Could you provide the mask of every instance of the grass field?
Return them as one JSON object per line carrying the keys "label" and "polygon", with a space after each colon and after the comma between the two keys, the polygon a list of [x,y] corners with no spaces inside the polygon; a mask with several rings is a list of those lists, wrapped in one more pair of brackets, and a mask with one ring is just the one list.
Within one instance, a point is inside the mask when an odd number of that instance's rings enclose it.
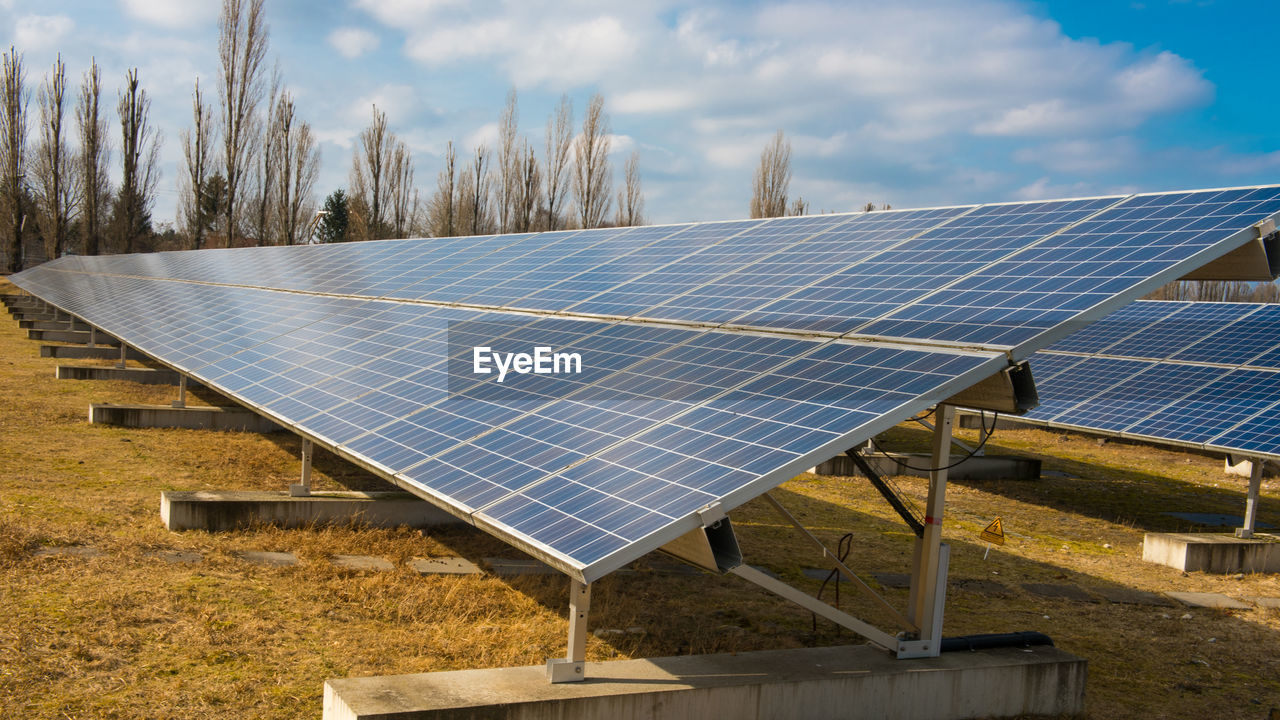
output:
{"label": "grass field", "polygon": [[[159,492],[169,489],[283,489],[297,478],[299,441],[292,436],[94,427],[85,421],[89,402],[169,402],[177,389],[121,383],[54,380],[55,360],[38,358],[38,346],[8,317],[0,318],[0,716],[32,718],[317,718],[325,678],[540,663],[564,652],[567,581],[560,577],[419,576],[403,565],[412,556],[515,557],[515,551],[481,533],[463,528],[434,532],[340,528],[170,533],[159,523]],[[1165,511],[1242,513],[1245,479],[1223,475],[1220,458],[1036,430],[999,431],[987,450],[1039,457],[1052,476],[1035,482],[998,481],[951,484],[945,535],[953,547],[946,634],[1035,630],[1047,633],[1065,650],[1088,658],[1090,718],[1264,718],[1280,701],[1280,612],[1263,610],[1219,611],[1044,599],[1021,588],[1022,583],[1072,584],[1089,591],[1116,585],[1151,591],[1214,591],[1237,597],[1280,597],[1280,577],[1191,575],[1140,561],[1143,531],[1187,529]],[[591,628],[632,630],[590,638],[591,660],[840,644],[857,640],[810,615],[731,576],[659,574],[641,562],[639,571],[606,578],[594,586]],[[776,492],[777,497],[831,546],[851,532],[850,566],[857,572],[906,572],[911,534],[863,479],[801,475]],[[762,504],[752,502],[732,514],[747,559],[812,592],[820,585],[801,573],[822,564],[809,547]],[[318,487],[378,488],[380,481],[322,452],[315,466]],[[364,573],[336,568],[327,560],[333,554],[372,554],[397,563],[392,572]],[[235,554],[244,550],[291,550],[302,560],[296,567],[272,568],[247,563]],[[1010,542],[985,558],[977,534],[995,516],[1001,516]],[[1267,479],[1260,519],[1280,526],[1280,483]],[[925,432],[902,427],[887,438],[897,450],[924,446]],[[844,590],[842,608],[881,621],[874,609]],[[906,494],[923,503],[924,480],[895,478]],[[47,554],[42,549],[71,545],[92,547],[98,554]],[[198,553],[201,562],[173,562],[171,551]],[[975,580],[998,581],[1005,590],[976,589]],[[902,607],[906,591],[886,589],[885,595]],[[191,402],[219,403],[219,397],[197,395]]]}

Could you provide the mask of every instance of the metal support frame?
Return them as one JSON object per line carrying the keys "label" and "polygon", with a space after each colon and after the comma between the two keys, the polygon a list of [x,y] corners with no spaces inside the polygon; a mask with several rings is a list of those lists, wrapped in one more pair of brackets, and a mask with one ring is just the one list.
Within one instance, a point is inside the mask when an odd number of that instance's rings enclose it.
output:
{"label": "metal support frame", "polygon": [[89,329],[89,334],[88,347],[92,348],[96,347],[96,328],[91,325]]}
{"label": "metal support frame", "polygon": [[[920,627],[919,637],[911,642],[903,642],[905,648],[900,647],[899,657],[931,657],[940,654],[942,622],[945,599],[947,567],[949,563],[949,548],[942,544],[942,522],[945,506],[945,495],[955,408],[947,404],[939,404],[935,414],[937,418],[932,445],[932,467],[938,468],[931,473],[927,501],[924,534],[915,541],[911,582],[907,618]],[[909,654],[903,655],[904,648]]]}
{"label": "metal support frame", "polygon": [[585,649],[587,637],[587,621],[590,605],[591,586],[572,578],[570,582],[568,639],[566,658],[549,658],[546,665],[547,679],[551,683],[577,682],[585,679]]}
{"label": "metal support frame", "polygon": [[841,559],[807,529],[769,493],[764,493],[763,498],[772,505],[774,509],[820,550],[825,558],[829,559],[840,573],[879,605],[903,628],[910,631],[917,631],[918,627],[850,570]]}
{"label": "metal support frame", "polygon": [[833,553],[767,492],[763,496],[786,520],[822,550],[825,557],[830,558],[838,571],[879,603],[906,630],[894,636],[796,589],[746,564],[730,568],[730,572],[803,607],[852,631],[902,658],[936,657],[941,654],[943,620],[950,547],[941,542],[946,486],[955,411],[954,405],[941,403],[937,406],[931,455],[932,467],[939,468],[931,472],[925,518],[922,524],[884,484],[854,450],[848,453],[890,501],[916,533],[908,608],[905,617],[862,581]]}
{"label": "metal support frame", "polygon": [[924,523],[888,483],[871,466],[861,454],[854,450],[850,450],[845,452],[873,486],[899,515],[917,537],[923,537]]}
{"label": "metal support frame", "polygon": [[1247,494],[1246,507],[1242,527],[1235,530],[1235,536],[1242,539],[1249,539],[1254,536],[1262,477],[1265,461],[1259,458],[1252,458],[1251,463],[1251,471]]}
{"label": "metal support frame", "polygon": [[187,376],[184,374],[179,374],[179,395],[178,399],[172,402],[172,407],[177,408],[186,408],[187,380]]}
{"label": "metal support frame", "polygon": [[120,357],[116,367],[123,369],[127,367],[127,346],[122,339],[120,342]]}
{"label": "metal support frame", "polygon": [[875,644],[891,652],[896,652],[902,657],[900,650],[902,642],[898,638],[863,621],[839,610],[824,602],[762,572],[746,564],[742,564],[728,571],[734,574],[799,605],[858,634]]}
{"label": "metal support frame", "polygon": [[[980,420],[979,443],[977,447],[971,446],[964,442],[956,438],[952,437],[950,443],[960,448],[968,454],[976,457],[983,455],[982,442],[987,434],[985,430],[985,426]],[[913,421],[931,431],[936,431],[935,425],[922,418],[918,418]],[[979,417],[984,419],[984,415],[980,414]]]}
{"label": "metal support frame", "polygon": [[290,485],[290,495],[294,497],[306,497],[311,495],[311,479],[313,448],[313,443],[309,438],[303,437],[301,447],[301,474],[300,483]]}

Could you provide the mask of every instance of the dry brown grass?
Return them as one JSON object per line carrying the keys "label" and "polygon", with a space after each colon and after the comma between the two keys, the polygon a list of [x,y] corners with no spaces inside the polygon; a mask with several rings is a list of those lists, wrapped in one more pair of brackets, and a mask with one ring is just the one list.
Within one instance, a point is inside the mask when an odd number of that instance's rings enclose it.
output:
{"label": "dry brown grass", "polygon": [[[430,533],[343,527],[289,531],[265,527],[223,534],[165,532],[158,519],[158,495],[162,489],[282,489],[298,475],[298,441],[290,436],[92,427],[84,420],[88,402],[168,402],[175,389],[53,379],[54,360],[43,359],[12,320],[0,320],[0,717],[87,718],[317,717],[324,678],[536,663],[563,653],[567,589],[562,577],[418,577],[402,564],[413,556],[513,556],[515,552],[481,533],[458,529]],[[1219,459],[1041,431],[1004,431],[991,447],[1042,457],[1047,466],[1079,478],[951,485],[946,535],[953,548],[952,577],[997,579],[1011,590],[1004,598],[952,588],[948,597],[947,634],[1035,629],[1048,633],[1065,649],[1090,659],[1089,715],[1100,718],[1261,717],[1280,700],[1280,615],[1259,610],[1224,612],[1162,608],[1042,600],[1019,589],[1019,582],[1073,583],[1085,588],[1114,584],[1154,591],[1199,590],[1280,597],[1280,579],[1190,575],[1140,562],[1142,531],[1178,529],[1162,510],[1241,512],[1243,480],[1223,476]],[[822,623],[814,633],[809,615],[731,577],[661,575],[644,569],[604,579],[593,589],[592,628],[644,628],[644,632],[590,639],[591,660],[846,643],[854,640]],[[804,475],[776,495],[833,547],[844,532],[855,534],[850,563],[857,571],[903,571],[907,562],[910,534],[864,481]],[[800,571],[820,564],[808,547],[760,503],[750,503],[733,514],[747,558],[814,592],[818,586]],[[316,460],[318,486],[375,488],[381,482],[323,453]],[[360,573],[336,568],[326,561],[331,554],[372,554],[398,563],[393,573]],[[984,561],[976,534],[995,514],[1003,517],[1011,542]],[[267,568],[245,562],[235,554],[243,550],[288,550],[302,559],[296,568]],[[38,547],[77,544],[102,550],[98,556],[38,556]],[[1268,481],[1262,519],[1280,525],[1277,484]],[[842,607],[876,620],[875,610],[845,590]],[[903,449],[924,441],[921,433],[900,428],[891,441]],[[200,554],[200,564],[173,563],[161,555],[176,549]],[[897,478],[906,493],[923,499],[924,481]],[[905,591],[885,590],[891,600],[905,605]]]}

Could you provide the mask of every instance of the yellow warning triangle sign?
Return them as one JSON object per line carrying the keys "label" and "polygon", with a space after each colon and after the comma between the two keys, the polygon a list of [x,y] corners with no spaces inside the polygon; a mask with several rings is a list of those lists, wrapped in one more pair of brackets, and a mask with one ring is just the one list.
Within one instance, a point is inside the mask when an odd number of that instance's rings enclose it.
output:
{"label": "yellow warning triangle sign", "polygon": [[1002,546],[1006,543],[1001,518],[997,516],[980,534],[980,538],[983,540],[993,544]]}

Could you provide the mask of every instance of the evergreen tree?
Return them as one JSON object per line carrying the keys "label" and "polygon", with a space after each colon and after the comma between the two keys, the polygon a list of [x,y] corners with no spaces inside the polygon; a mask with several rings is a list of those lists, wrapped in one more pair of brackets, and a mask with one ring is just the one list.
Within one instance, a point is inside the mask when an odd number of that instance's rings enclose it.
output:
{"label": "evergreen tree", "polygon": [[348,200],[344,191],[340,188],[329,195],[324,202],[323,215],[317,227],[316,233],[320,242],[325,243],[344,242],[348,240]]}

